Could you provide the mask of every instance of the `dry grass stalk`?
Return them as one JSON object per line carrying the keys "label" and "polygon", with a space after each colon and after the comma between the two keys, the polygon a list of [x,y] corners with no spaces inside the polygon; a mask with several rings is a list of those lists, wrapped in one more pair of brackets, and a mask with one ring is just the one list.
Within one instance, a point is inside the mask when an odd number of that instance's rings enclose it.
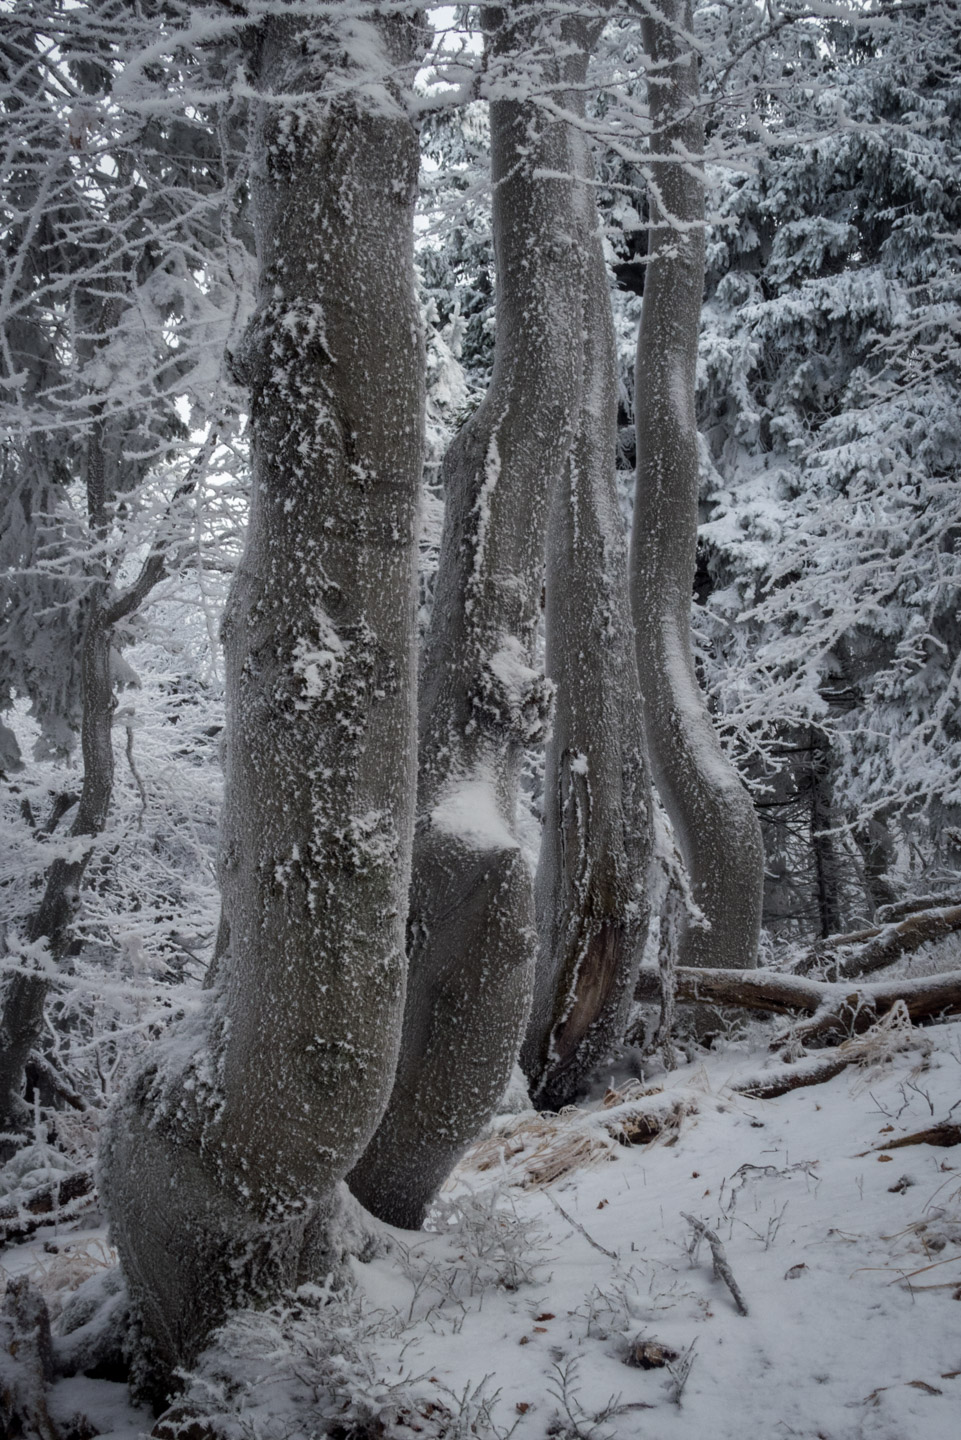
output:
{"label": "dry grass stalk", "polygon": [[502,1168],[508,1183],[526,1189],[544,1188],[575,1171],[612,1157],[619,1145],[645,1143],[667,1132],[675,1134],[684,1116],[695,1112],[694,1103],[665,1097],[659,1087],[645,1087],[634,1080],[617,1089],[610,1089],[601,1101],[588,1106],[568,1107],[556,1114],[530,1112],[498,1123],[495,1132],[481,1139],[461,1161],[461,1169],[483,1173]]}

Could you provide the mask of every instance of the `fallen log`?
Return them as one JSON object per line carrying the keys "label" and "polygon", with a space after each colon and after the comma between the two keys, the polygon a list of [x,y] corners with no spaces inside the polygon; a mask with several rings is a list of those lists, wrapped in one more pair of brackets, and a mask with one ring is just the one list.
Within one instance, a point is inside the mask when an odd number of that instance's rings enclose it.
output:
{"label": "fallen log", "polygon": [[854,1054],[834,1050],[811,1056],[804,1056],[797,1061],[771,1067],[760,1072],[756,1077],[741,1081],[732,1087],[735,1092],[754,1099],[770,1099],[778,1097],[796,1089],[827,1082],[857,1060]]}
{"label": "fallen log", "polygon": [[[940,975],[852,985],[766,970],[702,969],[678,967],[676,973],[677,1000],[743,1008],[770,1013],[803,1013],[813,1018],[793,1033],[799,1040],[840,1038],[868,1028],[901,999],[913,1023],[961,1013],[961,971],[951,971]],[[659,973],[651,969],[641,970],[635,995],[639,1000],[656,1002],[659,997]]]}
{"label": "fallen log", "polygon": [[[677,1000],[737,1006],[767,1012],[815,1011],[821,1003],[826,988],[824,982],[769,970],[704,969],[691,967],[677,967],[675,974]],[[645,967],[639,973],[635,993],[636,1000],[653,1003],[660,1000],[660,972]]]}
{"label": "fallen log", "polygon": [[909,915],[922,911],[952,907],[961,904],[961,896],[954,892],[943,892],[924,896],[917,896],[886,904],[878,908],[876,915],[876,922],[881,925],[904,918]]}
{"label": "fallen log", "polygon": [[4,1244],[22,1241],[41,1226],[53,1220],[63,1221],[76,1215],[87,1205],[94,1189],[93,1169],[79,1169],[57,1181],[16,1197],[9,1197],[0,1202],[0,1239]]}
{"label": "fallen log", "polygon": [[806,975],[822,966],[830,967],[831,979],[842,979],[869,974],[884,968],[924,945],[961,930],[961,903],[947,903],[943,903],[937,907],[905,914],[903,907],[891,906],[881,913],[884,923],[858,932],[830,937],[819,942],[793,965],[791,974]]}
{"label": "fallen log", "polygon": [[[824,1000],[809,1020],[791,1028],[790,1037],[794,1043],[832,1043],[868,1029],[901,1001],[911,1023],[930,1021],[961,1013],[961,971],[907,980],[865,983],[855,986],[833,983],[824,983]],[[773,1042],[776,1046],[789,1037],[782,1035]]]}
{"label": "fallen log", "polygon": [[[950,1147],[961,1144],[961,1124],[943,1121],[921,1131],[912,1133],[895,1139],[887,1143],[874,1147],[874,1150],[883,1151],[921,1144],[926,1144],[938,1147]],[[860,1152],[866,1154],[872,1152]]]}

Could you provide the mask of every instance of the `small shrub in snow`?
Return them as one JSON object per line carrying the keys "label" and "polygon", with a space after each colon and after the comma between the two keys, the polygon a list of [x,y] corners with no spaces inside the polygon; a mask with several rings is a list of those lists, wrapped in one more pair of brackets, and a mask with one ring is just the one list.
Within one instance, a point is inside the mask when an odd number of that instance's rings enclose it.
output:
{"label": "small shrub in snow", "polygon": [[491,1415],[498,1393],[487,1394],[487,1378],[457,1394],[433,1378],[415,1377],[400,1370],[385,1375],[375,1356],[375,1342],[396,1335],[397,1319],[367,1309],[355,1295],[331,1291],[327,1286],[305,1285],[284,1303],[263,1311],[237,1311],[218,1332],[192,1372],[183,1376],[186,1388],[164,1424],[172,1438],[198,1425],[214,1440],[375,1440],[485,1440],[507,1440]]}
{"label": "small shrub in snow", "polygon": [[513,1291],[526,1284],[540,1283],[546,1256],[547,1236],[541,1225],[534,1219],[520,1215],[509,1196],[498,1187],[486,1190],[461,1192],[450,1198],[442,1197],[433,1207],[428,1223],[429,1229],[452,1238],[470,1296],[492,1285]]}

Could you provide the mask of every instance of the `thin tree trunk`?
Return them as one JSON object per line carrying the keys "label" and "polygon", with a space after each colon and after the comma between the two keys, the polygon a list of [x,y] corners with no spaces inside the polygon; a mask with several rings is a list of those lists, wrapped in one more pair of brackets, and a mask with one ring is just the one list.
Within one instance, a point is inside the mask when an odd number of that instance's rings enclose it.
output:
{"label": "thin tree trunk", "polygon": [[579,310],[571,127],[517,94],[527,75],[563,94],[555,28],[534,4],[488,13],[488,42],[497,312],[494,374],[485,400],[451,445],[442,470],[447,512],[422,676],[418,808],[409,930],[410,980],[401,1054],[390,1106],[349,1185],[368,1210],[396,1225],[416,1228],[455,1160],[491,1114],[504,1089],[527,1021],[536,944],[532,880],[516,831],[515,814],[522,749],[543,736],[550,689],[533,667],[549,497],[563,472],[576,413]]}
{"label": "thin tree trunk", "polygon": [[[531,1017],[522,1058],[536,1103],[556,1110],[576,1098],[592,1068],[609,1056],[623,1039],[648,918],[644,892],[652,846],[649,772],[628,589],[626,548],[615,484],[617,395],[615,342],[607,273],[594,194],[592,157],[583,131],[573,131],[579,183],[576,190],[583,346],[580,368],[579,417],[563,484],[558,487],[551,507],[547,551],[546,608],[546,667],[557,693],[553,732],[546,756],[543,839],[535,889],[540,942]],[[572,81],[575,111],[582,117],[588,48],[584,43]]]}
{"label": "thin tree trunk", "polygon": [[706,927],[688,925],[680,943],[682,964],[754,966],[761,922],[763,851],[759,827],[749,795],[723,753],[696,677],[691,642],[691,599],[695,568],[698,486],[698,444],[694,405],[698,334],[704,275],[703,125],[698,109],[698,85],[690,0],[656,0],[641,23],[649,56],[648,89],[653,128],[650,197],[650,242],[636,364],[637,483],[631,551],[632,593],[640,675],[654,778],[671,820]]}
{"label": "thin tree trunk", "polygon": [[815,865],[815,883],[820,937],[825,938],[839,932],[842,927],[840,903],[840,861],[836,836],[830,832],[836,821],[830,775],[831,765],[830,749],[821,734],[812,726],[810,733],[810,833]]}
{"label": "thin tree trunk", "polygon": [[[253,143],[254,202],[260,266],[259,305],[236,362],[251,388],[253,491],[247,545],[232,591],[225,628],[227,662],[226,789],[220,880],[230,932],[201,1015],[162,1040],[112,1119],[102,1160],[102,1181],[118,1249],[160,1376],[191,1359],[229,1307],[338,1269],[343,1199],[336,1186],[362,1151],[386,1104],[394,1068],[404,996],[404,936],[414,803],[414,584],[418,499],[423,452],[423,348],[413,273],[413,209],[419,144],[401,86],[415,69],[422,34],[415,16],[353,23],[348,37],[334,6],[328,17],[264,19],[251,42],[251,70],[261,92]],[[363,53],[366,67],[359,74],[349,55]]]}
{"label": "thin tree trunk", "polygon": [[[93,426],[87,454],[87,506],[93,541],[93,557],[87,565],[88,597],[81,646],[81,749],[83,776],[77,812],[69,831],[70,838],[96,840],[106,825],[113,792],[114,770],[112,731],[115,702],[110,663],[117,625],[135,612],[166,573],[166,552],[159,534],[133,583],[123,591],[114,591],[106,577],[103,557],[108,538],[106,456],[107,446],[101,421]],[[72,859],[57,858],[48,870],[42,902],[25,926],[24,937],[29,946],[44,945],[46,968],[30,973],[28,956],[4,988],[0,1028],[0,1159],[16,1147],[33,1115],[20,1097],[30,1056],[40,1044],[51,972],[61,965],[70,943],[70,929],[78,908],[81,886],[95,846],[75,849]],[[43,830],[50,834],[76,797],[66,793],[59,797]],[[191,479],[177,490],[170,508],[194,487]]]}
{"label": "thin tree trunk", "polygon": [[[0,1160],[15,1149],[31,1117],[21,1095],[27,1063],[42,1036],[50,970],[58,966],[66,953],[82,880],[94,850],[92,845],[74,851],[73,859],[57,858],[48,869],[42,901],[23,929],[27,947],[43,946],[45,966],[31,973],[32,958],[24,952],[18,969],[9,979],[4,990],[0,1018],[0,1142]],[[95,839],[104,829],[112,795],[114,771],[112,732],[114,700],[110,666],[112,622],[105,608],[105,586],[100,559],[94,562],[81,647],[81,680],[82,702],[81,741],[83,780],[77,812],[68,834],[75,839]],[[95,427],[88,464],[92,474],[88,486],[88,506],[95,535],[103,538],[102,453],[99,428]]]}
{"label": "thin tree trunk", "polygon": [[889,876],[897,859],[895,842],[889,826],[890,813],[881,809],[854,826],[853,837],[862,858],[866,893],[876,910],[897,902],[897,891]]}

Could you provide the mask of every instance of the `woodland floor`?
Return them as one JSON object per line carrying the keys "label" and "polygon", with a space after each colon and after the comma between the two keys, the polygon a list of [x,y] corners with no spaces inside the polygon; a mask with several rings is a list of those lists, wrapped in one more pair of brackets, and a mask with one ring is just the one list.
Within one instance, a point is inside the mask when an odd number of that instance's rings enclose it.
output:
{"label": "woodland floor", "polygon": [[[434,1215],[434,1233],[402,1235],[395,1252],[356,1267],[359,1300],[334,1304],[339,1344],[314,1345],[312,1329],[331,1307],[294,1309],[269,1329],[252,1322],[240,1382],[229,1389],[230,1433],[262,1440],[311,1436],[332,1364],[372,1413],[390,1414],[399,1434],[561,1436],[576,1440],[740,1440],[745,1434],[763,1440],[957,1440],[961,1410],[961,1146],[896,1143],[943,1120],[961,1121],[961,1021],[880,1037],[856,1065],[830,1081],[769,1100],[749,1100],[732,1088],[769,1062],[765,1024],[669,1073],[620,1084],[607,1100],[557,1117],[505,1115],[465,1158]],[[71,1226],[49,1227],[0,1256],[0,1279],[29,1271],[56,1313],[72,1289],[113,1260],[104,1229],[89,1212]],[[129,1407],[124,1386],[76,1377],[55,1384],[49,1408],[62,1422],[81,1411],[97,1434],[128,1440],[150,1431],[151,1418]],[[692,1251],[693,1226],[685,1215],[704,1221],[720,1241],[749,1314],[740,1315],[726,1282],[713,1274],[708,1240]],[[646,1109],[668,1122],[653,1140],[624,1145],[612,1134]]]}

